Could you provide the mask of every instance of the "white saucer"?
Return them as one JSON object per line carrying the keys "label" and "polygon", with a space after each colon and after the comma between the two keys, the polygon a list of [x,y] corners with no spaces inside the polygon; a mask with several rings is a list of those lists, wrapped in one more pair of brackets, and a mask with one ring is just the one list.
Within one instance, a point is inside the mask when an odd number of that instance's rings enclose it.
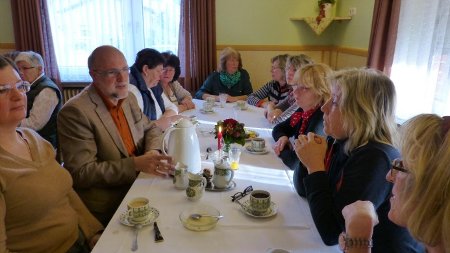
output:
{"label": "white saucer", "polygon": [[263,155],[268,153],[270,151],[266,149],[262,151],[254,151],[251,146],[246,146],[246,149],[249,153],[257,155]]}
{"label": "white saucer", "polygon": [[236,186],[236,182],[232,180],[227,187],[223,188],[218,188],[214,187],[214,184],[212,183],[211,182],[212,186],[213,187],[205,187],[206,192],[207,191],[218,192],[229,191],[235,188]]}
{"label": "white saucer", "polygon": [[137,223],[130,220],[128,215],[128,211],[123,211],[125,212],[121,213],[119,219],[121,224],[122,223],[124,225],[133,227],[137,224],[139,224],[143,226],[149,225],[154,223],[159,216],[159,212],[156,208],[152,207],[150,207],[150,212],[148,217],[147,220]]}
{"label": "white saucer", "polygon": [[209,111],[205,111],[203,108],[198,110],[200,111],[200,112],[204,114],[210,114],[214,113],[214,110]]}
{"label": "white saucer", "polygon": [[240,205],[242,211],[246,214],[252,217],[257,218],[268,218],[273,216],[277,214],[277,210],[278,208],[276,204],[277,203],[272,202],[267,212],[260,215],[255,215],[252,210],[250,206],[250,200],[246,200],[246,201],[242,203],[238,202]]}

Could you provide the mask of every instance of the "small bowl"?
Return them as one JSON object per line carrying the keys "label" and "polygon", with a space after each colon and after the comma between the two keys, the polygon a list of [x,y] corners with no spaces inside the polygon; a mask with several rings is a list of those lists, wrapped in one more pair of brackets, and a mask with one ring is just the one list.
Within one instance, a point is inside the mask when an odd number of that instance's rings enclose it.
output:
{"label": "small bowl", "polygon": [[211,229],[215,227],[219,219],[212,217],[202,217],[197,220],[190,219],[190,215],[195,213],[205,215],[210,215],[219,216],[220,212],[215,208],[211,206],[207,205],[197,205],[193,207],[185,210],[181,212],[179,216],[180,220],[184,226],[186,228],[193,231],[206,231]]}

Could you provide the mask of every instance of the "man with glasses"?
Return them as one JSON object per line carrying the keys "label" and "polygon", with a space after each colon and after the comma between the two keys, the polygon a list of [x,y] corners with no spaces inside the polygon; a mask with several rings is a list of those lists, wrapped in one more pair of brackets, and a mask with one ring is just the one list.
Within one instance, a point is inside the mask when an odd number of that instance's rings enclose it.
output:
{"label": "man with glasses", "polygon": [[36,130],[41,136],[52,144],[57,149],[57,134],[56,125],[57,115],[62,105],[62,95],[57,85],[49,78],[44,74],[44,61],[40,54],[32,51],[28,51],[24,52],[20,52],[15,59],[21,78],[31,84],[30,89],[27,93],[27,117],[21,121],[21,127],[27,127]]}
{"label": "man with glasses", "polygon": [[117,49],[111,46],[100,46],[94,50],[88,59],[89,72],[93,82],[80,93],[65,104],[58,115],[58,133],[64,166],[72,175],[75,189],[91,212],[106,226],[140,171],[164,176],[172,172],[174,168],[171,157],[160,155],[159,150],[161,143],[161,131],[139,108],[136,98],[128,93],[129,77],[129,67],[123,54]]}

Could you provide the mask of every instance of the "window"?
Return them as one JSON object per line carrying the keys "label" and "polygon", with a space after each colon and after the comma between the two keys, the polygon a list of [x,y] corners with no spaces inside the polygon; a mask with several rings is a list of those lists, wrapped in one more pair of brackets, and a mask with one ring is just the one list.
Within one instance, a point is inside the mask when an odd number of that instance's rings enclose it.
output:
{"label": "window", "polygon": [[101,45],[113,45],[124,53],[129,65],[133,63],[137,52],[144,48],[153,48],[162,51],[170,50],[177,55],[180,12],[180,0],[47,0],[48,4],[52,32],[56,56],[62,82],[87,82],[91,80],[87,67],[87,59],[90,53],[97,47]]}
{"label": "window", "polygon": [[409,0],[407,1],[402,1],[399,19],[396,47],[394,57],[391,73],[391,78],[395,83],[398,97],[397,110],[397,116],[400,120],[405,120],[422,113],[434,113],[441,116],[450,114],[450,2],[446,0],[425,1],[421,0]]}

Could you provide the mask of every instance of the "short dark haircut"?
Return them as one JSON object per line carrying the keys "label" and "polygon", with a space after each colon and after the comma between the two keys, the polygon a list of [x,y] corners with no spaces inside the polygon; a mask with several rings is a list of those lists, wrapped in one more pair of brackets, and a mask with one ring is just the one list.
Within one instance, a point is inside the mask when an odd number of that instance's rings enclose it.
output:
{"label": "short dark haircut", "polygon": [[134,66],[142,73],[143,66],[146,65],[151,69],[155,68],[159,65],[164,65],[165,61],[161,53],[154,49],[146,48],[138,52],[135,61]]}
{"label": "short dark haircut", "polygon": [[179,57],[175,55],[170,51],[165,51],[167,52],[163,52],[162,55],[165,60],[164,67],[165,67],[169,66],[174,68],[175,69],[175,73],[172,81],[170,82],[176,81],[179,77],[181,72],[180,65],[180,61]]}

